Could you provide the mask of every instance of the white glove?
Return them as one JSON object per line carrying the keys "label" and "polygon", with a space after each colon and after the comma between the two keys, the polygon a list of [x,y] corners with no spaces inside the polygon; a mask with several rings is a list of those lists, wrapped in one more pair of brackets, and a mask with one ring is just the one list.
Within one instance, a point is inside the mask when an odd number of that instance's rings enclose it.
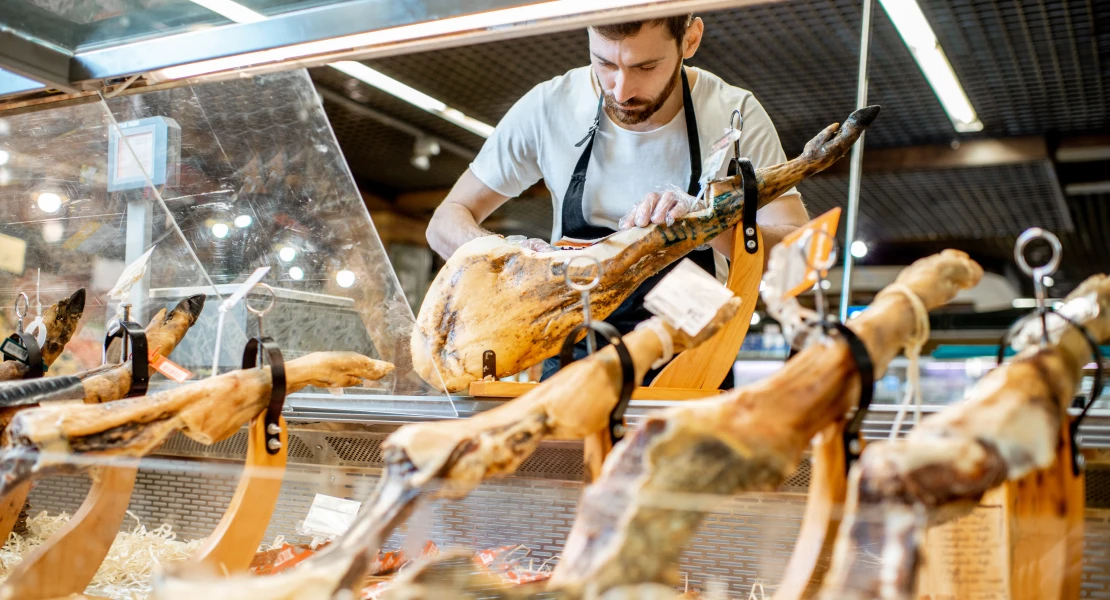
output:
{"label": "white glove", "polygon": [[658,190],[647,194],[643,199],[618,221],[618,230],[625,230],[634,227],[647,227],[653,224],[660,224],[673,225],[675,221],[701,208],[697,199],[676,186],[668,185]]}
{"label": "white glove", "polygon": [[537,252],[548,252],[558,250],[546,241],[538,238],[528,238],[522,235],[513,235],[505,238],[508,243],[512,245],[530,249]]}

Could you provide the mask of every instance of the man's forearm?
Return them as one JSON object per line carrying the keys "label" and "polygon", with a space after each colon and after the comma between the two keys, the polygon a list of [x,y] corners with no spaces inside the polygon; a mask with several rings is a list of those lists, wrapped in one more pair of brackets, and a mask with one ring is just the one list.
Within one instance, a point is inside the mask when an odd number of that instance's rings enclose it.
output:
{"label": "man's forearm", "polygon": [[445,260],[449,258],[460,246],[476,238],[495,234],[477,225],[473,215],[465,206],[453,203],[443,203],[435,212],[429,224],[426,236],[431,248]]}

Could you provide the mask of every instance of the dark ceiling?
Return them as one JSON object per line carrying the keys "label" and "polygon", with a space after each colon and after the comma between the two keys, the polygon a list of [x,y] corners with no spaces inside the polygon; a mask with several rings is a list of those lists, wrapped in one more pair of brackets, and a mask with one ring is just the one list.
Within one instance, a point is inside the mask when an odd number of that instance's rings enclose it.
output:
{"label": "dark ceiling", "polygon": [[[900,265],[937,247],[960,247],[999,271],[1008,272],[1013,239],[1024,229],[1037,224],[1062,235],[1066,268],[1058,279],[1061,292],[1094,271],[1110,271],[1110,244],[1102,233],[1110,226],[1109,194],[1065,195],[1064,185],[1106,178],[1109,162],[1075,166],[1055,164],[1052,150],[1071,137],[1110,133],[1108,78],[1110,71],[1110,2],[1103,0],[920,0],[923,8],[985,128],[977,134],[957,134],[911,55],[879,4],[875,2],[868,102],[884,105],[883,114],[866,136],[868,151],[1035,135],[1045,139],[1047,154],[1000,165],[940,168],[925,162],[899,169],[864,174],[859,234],[877,249],[866,261]],[[705,14],[706,38],[691,64],[712,71],[729,82],[754,91],[774,121],[788,155],[796,154],[808,139],[830,123],[846,116],[855,107],[861,7],[859,0],[790,0]],[[369,65],[492,125],[533,85],[587,63],[585,31],[574,31],[374,60]],[[429,172],[410,166],[413,137],[347,106],[324,100],[340,143],[361,186],[389,200],[411,191],[449,188],[469,161],[448,151],[433,159]],[[318,85],[473,152],[480,148],[483,138],[325,67],[312,72]],[[847,177],[841,172],[816,177],[801,187],[812,215],[847,202]],[[544,231],[549,227],[550,208],[531,199],[527,205],[494,213],[510,229]]]}

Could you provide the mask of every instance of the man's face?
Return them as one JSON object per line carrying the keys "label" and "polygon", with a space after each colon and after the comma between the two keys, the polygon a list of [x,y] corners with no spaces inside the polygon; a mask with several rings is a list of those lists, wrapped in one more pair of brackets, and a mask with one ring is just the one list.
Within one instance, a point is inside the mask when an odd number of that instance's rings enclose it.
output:
{"label": "man's face", "polygon": [[620,40],[610,40],[589,29],[590,48],[592,65],[601,83],[606,106],[615,119],[625,124],[634,125],[646,121],[661,108],[680,81],[681,54],[679,44],[662,26],[644,26],[636,35]]}

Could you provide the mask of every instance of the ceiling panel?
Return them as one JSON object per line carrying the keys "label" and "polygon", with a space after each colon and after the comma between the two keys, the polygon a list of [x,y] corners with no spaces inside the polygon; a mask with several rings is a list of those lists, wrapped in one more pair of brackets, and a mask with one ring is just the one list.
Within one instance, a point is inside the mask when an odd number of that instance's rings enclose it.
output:
{"label": "ceiling panel", "polygon": [[[1074,226],[1050,163],[1038,162],[1000,166],[877,173],[864,173],[860,202],[859,236],[864,239],[885,242],[894,241],[972,239],[1017,235],[1030,226],[1040,226],[1061,233],[1072,231]],[[848,175],[822,175],[803,182],[799,188],[811,214],[820,214],[836,206],[846,207],[848,192]]]}

